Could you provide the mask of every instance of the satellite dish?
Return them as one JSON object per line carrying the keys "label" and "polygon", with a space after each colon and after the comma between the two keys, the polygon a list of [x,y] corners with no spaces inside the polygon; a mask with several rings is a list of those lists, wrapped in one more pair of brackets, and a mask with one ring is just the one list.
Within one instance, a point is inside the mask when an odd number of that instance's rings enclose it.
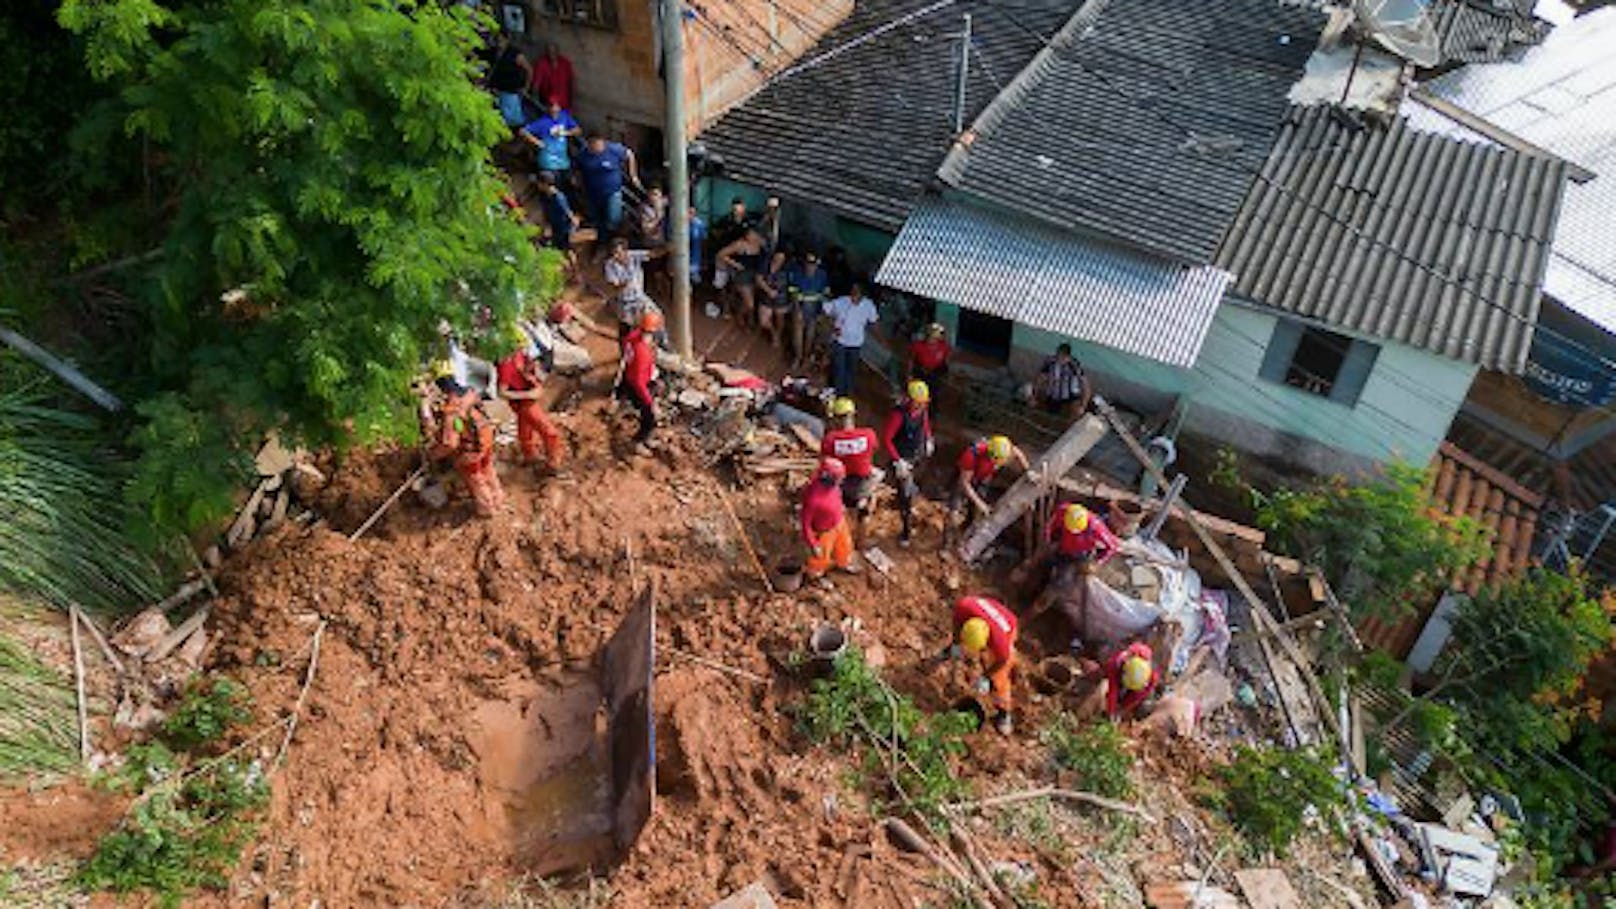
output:
{"label": "satellite dish", "polygon": [[1418,0],[1354,0],[1353,7],[1357,20],[1368,35],[1387,50],[1423,68],[1435,67],[1442,62],[1439,40],[1434,27],[1426,13],[1424,4]]}

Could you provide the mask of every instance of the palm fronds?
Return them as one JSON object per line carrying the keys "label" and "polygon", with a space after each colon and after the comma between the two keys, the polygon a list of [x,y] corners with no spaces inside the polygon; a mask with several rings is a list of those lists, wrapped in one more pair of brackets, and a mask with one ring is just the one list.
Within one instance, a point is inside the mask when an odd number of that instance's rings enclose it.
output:
{"label": "palm fronds", "polygon": [[66,680],[32,657],[23,647],[0,636],[0,783],[13,783],[39,774],[64,773],[74,769],[78,760],[77,720],[74,691]]}
{"label": "palm fronds", "polygon": [[113,611],[156,596],[158,575],[153,563],[124,537],[128,513],[121,494],[120,462],[101,441],[94,419],[47,405],[45,385],[32,381],[0,392],[0,541],[0,590],[25,599],[34,598],[62,607],[73,601],[92,611]]}

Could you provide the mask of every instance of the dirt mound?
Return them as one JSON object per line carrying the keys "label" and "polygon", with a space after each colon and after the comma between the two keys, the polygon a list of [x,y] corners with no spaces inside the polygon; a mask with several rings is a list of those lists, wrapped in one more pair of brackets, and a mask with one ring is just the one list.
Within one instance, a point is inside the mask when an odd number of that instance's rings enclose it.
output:
{"label": "dirt mound", "polygon": [[100,835],[120,820],[128,800],[108,792],[95,790],[82,783],[71,782],[37,792],[14,790],[0,791],[0,856],[10,863],[20,859],[53,859],[65,855],[77,859],[87,858],[93,851]]}

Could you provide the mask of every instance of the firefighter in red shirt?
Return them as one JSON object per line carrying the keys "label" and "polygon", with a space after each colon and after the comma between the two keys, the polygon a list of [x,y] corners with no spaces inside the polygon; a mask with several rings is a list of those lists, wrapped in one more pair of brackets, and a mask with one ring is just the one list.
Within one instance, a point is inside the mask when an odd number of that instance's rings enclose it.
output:
{"label": "firefighter in red shirt", "polygon": [[1104,675],[1096,695],[1103,691],[1106,716],[1114,720],[1135,715],[1160,682],[1160,674],[1154,664],[1151,647],[1141,642],[1136,642],[1112,655],[1103,666]]}
{"label": "firefighter in red shirt", "polygon": [[1104,520],[1079,503],[1067,503],[1054,514],[1046,528],[1046,541],[1054,546],[1049,561],[1053,564],[1063,561],[1072,561],[1081,565],[1105,563],[1119,551],[1121,542],[1109,529]]}
{"label": "firefighter in red shirt", "polygon": [[564,447],[559,432],[545,411],[542,402],[542,369],[538,361],[524,349],[519,349],[499,363],[496,370],[498,391],[501,397],[508,401],[516,417],[518,442],[524,464],[537,462],[541,441],[547,465],[552,472],[559,472],[564,462]]}
{"label": "firefighter in red shirt", "polygon": [[652,384],[656,376],[655,351],[651,338],[663,325],[662,315],[654,310],[648,310],[639,317],[637,324],[624,335],[621,341],[621,365],[620,376],[614,392],[617,399],[627,401],[638,411],[639,425],[633,440],[641,454],[648,452],[648,443],[656,426],[657,408],[652,391]]}
{"label": "firefighter in red shirt", "polygon": [[915,380],[908,383],[905,398],[894,406],[883,428],[882,445],[891,462],[892,474],[901,521],[901,530],[898,542],[901,547],[908,547],[911,536],[913,504],[919,493],[918,485],[914,479],[915,472],[922,459],[929,456],[934,444],[929,415],[930,388],[924,381]]}
{"label": "firefighter in red shirt", "polygon": [[921,339],[912,342],[909,351],[908,369],[910,380],[924,382],[933,391],[929,404],[932,409],[939,406],[939,398],[943,389],[943,383],[948,371],[948,363],[952,350],[946,338],[946,330],[942,324],[932,323],[926,327]]}
{"label": "firefighter in red shirt", "polygon": [[871,429],[855,426],[856,406],[853,399],[842,397],[833,400],[829,408],[831,417],[839,424],[826,433],[822,440],[821,457],[839,460],[847,471],[841,487],[844,505],[862,515],[872,494],[873,459],[878,445],[875,432]]}
{"label": "firefighter in red shirt", "polygon": [[975,683],[978,694],[991,694],[997,713],[993,722],[998,732],[1007,735],[1013,730],[1011,674],[1017,662],[1015,650],[1019,622],[1013,612],[999,601],[988,597],[972,595],[961,598],[954,608],[952,619],[954,640],[937,658],[942,662],[968,654],[979,659],[983,674]]}
{"label": "firefighter in red shirt", "polygon": [[849,573],[857,573],[852,563],[852,537],[845,514],[841,484],[846,475],[846,469],[841,461],[833,458],[824,458],[814,476],[801,492],[801,534],[810,552],[804,575],[810,578],[821,578],[833,565]]}
{"label": "firefighter in red shirt", "polygon": [[439,410],[432,422],[435,433],[428,454],[432,459],[452,458],[455,468],[473,497],[479,517],[491,517],[504,503],[504,494],[494,466],[495,440],[494,425],[476,395],[457,383],[451,376],[437,379],[438,386],[445,396]]}
{"label": "firefighter in red shirt", "polygon": [[[980,438],[963,449],[956,462],[957,473],[949,504],[951,517],[958,517],[960,527],[967,525],[973,517],[972,510],[984,516],[990,511],[986,496],[990,484],[999,471],[1013,459],[1023,472],[1030,472],[1030,465],[1024,453],[1005,436],[996,435],[989,438]],[[958,530],[950,520],[950,532]]]}

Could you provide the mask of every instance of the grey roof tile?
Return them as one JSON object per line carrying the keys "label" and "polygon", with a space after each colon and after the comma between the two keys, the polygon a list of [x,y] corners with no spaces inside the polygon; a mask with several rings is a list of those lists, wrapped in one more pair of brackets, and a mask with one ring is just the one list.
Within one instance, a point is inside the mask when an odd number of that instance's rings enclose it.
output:
{"label": "grey roof tile", "polygon": [[1233,293],[1262,304],[1495,369],[1519,373],[1528,352],[1566,173],[1564,162],[1418,132],[1398,118],[1388,126],[1353,127],[1324,107],[1291,109],[1266,164],[1219,249],[1215,262],[1235,274]]}
{"label": "grey roof tile", "polygon": [[959,191],[1060,227],[1101,234],[1155,253],[1191,262],[1208,262],[1272,143],[1289,85],[1299,77],[1324,21],[1319,12],[1268,0],[1205,0],[1193,4],[1152,0],[1090,0],[990,107],[944,161],[938,176]]}
{"label": "grey roof tile", "polygon": [[[966,123],[970,122],[1001,88],[998,80],[1011,80],[1043,45],[1039,36],[1054,34],[1070,17],[1080,0],[961,0],[908,22],[800,72],[784,75],[720,118],[701,135],[702,142],[725,159],[726,176],[814,203],[858,222],[896,231],[933,176],[954,137],[952,117],[957,81],[958,39],[964,12],[973,15],[973,63],[967,84]],[[936,0],[858,0],[851,15],[801,58],[806,62],[859,36],[932,5]]]}

